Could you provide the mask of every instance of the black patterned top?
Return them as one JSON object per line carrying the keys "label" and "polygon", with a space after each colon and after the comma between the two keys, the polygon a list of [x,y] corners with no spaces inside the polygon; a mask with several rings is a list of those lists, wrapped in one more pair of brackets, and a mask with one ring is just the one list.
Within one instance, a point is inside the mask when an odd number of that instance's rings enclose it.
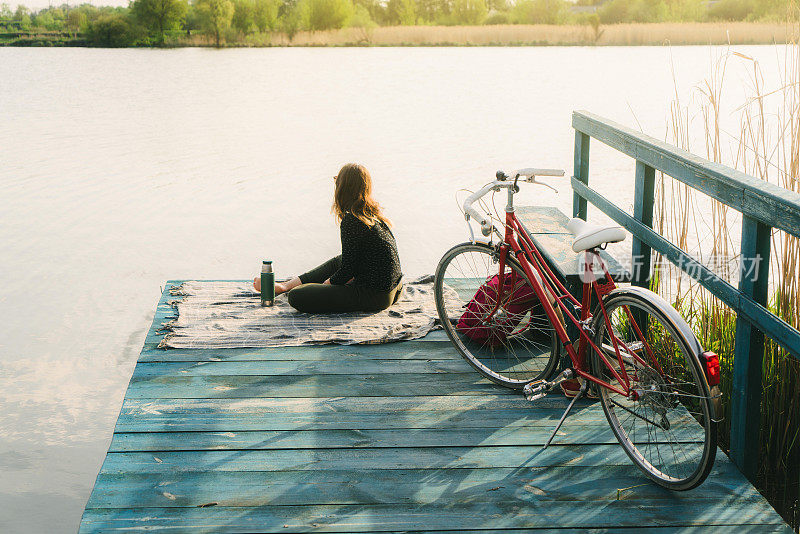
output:
{"label": "black patterned top", "polygon": [[365,224],[348,211],[343,218],[340,226],[342,249],[342,267],[330,277],[331,284],[344,285],[353,277],[355,284],[379,291],[388,291],[394,288],[399,282],[402,274],[395,239],[389,227],[384,222],[378,222],[370,227]]}

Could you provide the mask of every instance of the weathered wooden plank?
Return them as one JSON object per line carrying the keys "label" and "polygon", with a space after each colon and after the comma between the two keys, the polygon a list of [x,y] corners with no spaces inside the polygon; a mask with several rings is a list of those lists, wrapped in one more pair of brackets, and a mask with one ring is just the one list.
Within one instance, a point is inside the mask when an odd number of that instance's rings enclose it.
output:
{"label": "weathered wooden plank", "polygon": [[[116,432],[197,431],[299,430],[326,429],[455,428],[464,427],[487,428],[506,428],[514,426],[535,426],[552,427],[563,412],[563,401],[544,399],[532,407],[521,396],[513,395],[496,396],[488,395],[486,400],[474,396],[341,398],[233,399],[126,399],[117,422]],[[603,424],[606,418],[599,407],[586,408],[586,404],[579,404],[568,420],[569,424]]]}
{"label": "weathered wooden plank", "polygon": [[[382,448],[460,446],[472,447],[485,446],[544,445],[554,425],[548,426],[514,426],[507,428],[485,428],[465,429],[461,428],[383,429],[343,429],[271,431],[152,432],[116,433],[108,452],[143,452],[166,451],[309,449],[322,448]],[[560,430],[556,438],[558,444],[613,444],[617,441],[607,426],[596,425]]]}
{"label": "weathered wooden plank", "polygon": [[453,395],[479,392],[496,393],[502,388],[481,377],[474,372],[448,374],[446,380],[439,374],[351,375],[300,376],[232,376],[228,375],[210,376],[133,376],[127,394],[127,398],[223,398],[280,397],[385,396]]}
{"label": "weathered wooden plank", "polygon": [[[800,238],[800,194],[761,180],[721,164],[710,162],[689,152],[611,121],[585,111],[575,111],[571,122],[576,130],[576,140],[579,133],[591,136],[647,165],[659,170],[769,226],[781,229]],[[578,156],[576,143],[576,161]]]}
{"label": "weathered wooden plank", "polygon": [[[373,469],[414,469],[531,467],[621,465],[630,465],[630,459],[619,445],[563,445],[557,444],[543,450],[541,446],[510,446],[413,448],[320,449],[213,451],[180,451],[108,453],[102,468],[103,473],[147,472],[156,473],[172,473],[212,471],[268,471],[338,469],[368,470]],[[718,462],[728,462],[727,458],[722,455]]]}
{"label": "weathered wooden plank", "polygon": [[[315,413],[305,414],[278,412],[250,416],[246,419],[236,414],[192,414],[146,415],[121,418],[116,427],[117,432],[228,431],[284,431],[310,429],[324,430],[328,429],[427,428],[437,426],[443,428],[458,428],[469,425],[484,428],[505,428],[511,426],[536,426],[553,427],[560,414],[554,411],[544,417],[505,410],[475,410],[471,411],[419,411],[391,416],[377,412]],[[602,421],[595,413],[585,417],[570,417],[576,423],[587,424]]]}
{"label": "weathered wooden plank", "polygon": [[[353,398],[323,399],[285,399],[287,405],[281,406],[282,399],[133,399],[126,400],[119,417],[116,432],[168,432],[269,431],[358,429],[390,429],[455,428],[506,429],[517,427],[542,427],[549,430],[562,414],[564,406],[561,398],[548,405],[540,401],[532,408],[522,397],[508,396],[485,400],[476,397],[460,396],[444,396],[437,398],[395,397],[375,398],[375,406],[370,406],[369,399]],[[600,405],[588,405],[578,401],[564,428],[598,427],[603,428],[608,424]]]}
{"label": "weathered wooden plank", "polygon": [[[458,395],[366,398],[353,396],[276,398],[260,397],[237,399],[207,398],[196,399],[148,398],[141,399],[125,398],[120,415],[125,416],[144,415],[231,414],[241,417],[252,417],[266,412],[313,413],[323,413],[374,412],[395,416],[402,413],[447,411],[464,412],[474,410],[504,410],[523,418],[535,417],[564,408],[564,399],[554,395],[532,402],[526,400],[520,392],[500,388],[488,394],[473,393]],[[597,401],[579,400],[572,413],[578,416],[590,409],[602,417],[602,411]]]}
{"label": "weathered wooden plank", "polygon": [[[579,180],[584,184],[588,184],[590,137],[584,133],[576,129],[574,147],[574,168],[573,177]],[[586,221],[587,213],[587,200],[574,193],[573,198],[573,217],[580,218]]]}
{"label": "weathered wooden plank", "polygon": [[[489,428],[479,428],[468,430],[458,428],[424,429],[341,429],[274,431],[144,432],[115,434],[109,452],[118,452],[225,450],[259,450],[337,448],[380,448],[457,446],[461,447],[496,446],[541,446],[546,443],[555,425],[551,422],[550,426],[537,425],[504,427],[499,429]],[[612,445],[618,443],[607,425],[596,423],[560,429],[555,438],[555,442],[561,445]],[[673,438],[682,442],[700,442],[703,438],[702,429],[682,429],[674,434]]]}
{"label": "weathered wooden plank", "polygon": [[154,348],[142,350],[139,362],[176,361],[257,361],[280,360],[307,361],[378,360],[463,360],[452,344],[429,340],[430,335],[419,340],[373,345],[324,345],[274,348],[210,349],[158,349]]}
{"label": "weathered wooden plank", "polygon": [[524,225],[530,234],[543,235],[547,234],[564,235],[572,235],[567,228],[569,219],[560,209],[548,206],[515,206],[515,215],[520,219],[524,219]]}
{"label": "weathered wooden plank", "polygon": [[200,376],[228,375],[233,376],[266,376],[289,375],[295,376],[338,375],[427,374],[445,375],[438,378],[446,381],[449,375],[455,373],[459,374],[474,373],[471,367],[463,360],[450,360],[358,360],[352,361],[346,360],[338,361],[326,360],[310,361],[284,360],[197,362],[138,362],[133,374],[134,377],[164,377],[177,375]]}
{"label": "weathered wooden plank", "polygon": [[[634,218],[645,226],[652,228],[654,199],[655,173],[653,168],[637,160],[636,165],[634,202]],[[642,287],[649,287],[651,264],[651,248],[634,235],[632,243],[632,284]]]}
{"label": "weathered wooden plank", "polygon": [[741,293],[691,256],[680,249],[646,226],[632,218],[600,194],[573,179],[572,184],[574,190],[597,206],[613,220],[624,227],[685,272],[727,305],[741,314],[750,322],[756,325],[795,357],[800,359],[800,333],[790,325],[750,298]]}
{"label": "weathered wooden plank", "polygon": [[232,507],[214,506],[199,508],[88,509],[85,513],[81,531],[103,530],[112,531],[166,527],[174,529],[191,529],[197,532],[306,532],[310,530],[317,532],[371,532],[392,530],[413,531],[432,529],[449,529],[455,531],[480,528],[541,528],[556,525],[566,528],[638,527],[642,525],[679,527],[684,526],[726,524],[778,524],[780,519],[762,498],[748,499],[733,495],[719,500],[714,508],[714,517],[710,518],[704,507],[710,500],[681,501],[665,507],[663,500],[639,500],[634,507],[626,500],[604,502],[588,501],[532,501],[523,505],[516,502],[493,502],[433,504],[410,507],[406,505],[343,505]]}
{"label": "weathered wooden plank", "polygon": [[[735,350],[733,366],[733,382],[731,392],[731,456],[749,480],[755,480],[759,464],[759,452],[760,412],[762,392],[762,370],[764,350],[764,335],[762,331],[742,318],[737,317],[735,337]],[[739,291],[745,296],[766,308],[769,284],[769,265],[771,228],[744,214],[742,224],[740,274]]]}
{"label": "weathered wooden plank", "polygon": [[[384,448],[457,446],[461,447],[531,445],[545,445],[555,424],[551,422],[549,426],[537,425],[494,428],[454,428],[342,429],[271,431],[149,432],[115,433],[108,452],[230,450],[263,450],[329,448]],[[609,445],[618,443],[607,423],[597,422],[562,427],[555,439],[558,444],[601,444]],[[702,429],[698,426],[683,428],[673,435],[676,440],[699,441],[703,439]],[[683,423],[690,423],[687,415]]]}
{"label": "weathered wooden plank", "polygon": [[[210,472],[161,475],[149,473],[100,474],[87,508],[193,507],[212,502],[222,506],[312,505],[333,504],[428,504],[440,502],[445,495],[454,502],[504,502],[616,500],[662,499],[667,506],[674,502],[698,500],[695,492],[672,492],[644,479],[640,471],[633,465],[622,466],[575,466],[546,468],[448,469],[433,471],[425,469],[373,470],[366,476],[360,471],[348,470],[261,472]],[[715,495],[736,495],[742,498],[755,498],[758,494],[731,463],[717,465],[704,489],[704,501]]]}

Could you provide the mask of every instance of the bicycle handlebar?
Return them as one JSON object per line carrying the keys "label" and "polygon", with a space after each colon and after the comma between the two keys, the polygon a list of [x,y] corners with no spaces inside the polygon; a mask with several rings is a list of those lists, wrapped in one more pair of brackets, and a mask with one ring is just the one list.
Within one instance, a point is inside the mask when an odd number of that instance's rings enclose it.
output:
{"label": "bicycle handlebar", "polygon": [[468,196],[463,203],[463,211],[468,222],[470,217],[471,217],[480,223],[482,232],[485,236],[489,234],[486,232],[491,232],[491,225],[490,221],[479,213],[476,209],[472,207],[472,204],[490,191],[496,188],[513,186],[510,182],[501,182],[498,180],[485,185],[484,187]]}
{"label": "bicycle handlebar", "polygon": [[531,168],[524,168],[512,172],[508,174],[502,171],[497,171],[496,176],[499,180],[508,179],[513,179],[519,177],[524,177],[528,179],[534,178],[536,176],[549,176],[560,177],[565,175],[565,171],[561,169]]}
{"label": "bicycle handlebar", "polygon": [[480,223],[482,235],[487,236],[491,233],[493,226],[491,222],[487,217],[480,214],[472,205],[476,201],[485,195],[490,191],[505,188],[511,189],[516,186],[516,179],[524,177],[526,182],[540,184],[555,190],[552,186],[535,180],[535,176],[564,176],[564,171],[560,169],[550,169],[524,168],[513,172],[509,175],[502,171],[497,171],[496,176],[498,179],[487,184],[477,191],[468,196],[463,203],[463,209],[467,222],[471,218]]}

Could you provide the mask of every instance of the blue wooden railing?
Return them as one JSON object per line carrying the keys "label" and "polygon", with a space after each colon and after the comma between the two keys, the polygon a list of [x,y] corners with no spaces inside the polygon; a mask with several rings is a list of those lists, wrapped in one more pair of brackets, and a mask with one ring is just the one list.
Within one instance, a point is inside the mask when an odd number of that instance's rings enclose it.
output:
{"label": "blue wooden railing", "polygon": [[[800,238],[800,194],[781,188],[720,164],[707,161],[688,152],[585,111],[573,112],[572,124],[575,131],[574,174],[571,182],[574,191],[573,216],[586,219],[587,200],[633,234],[632,258],[633,284],[645,286],[649,283],[652,249],[685,272],[737,313],[733,377],[731,392],[730,449],[731,457],[743,473],[753,480],[757,472],[762,374],[765,334],[800,359],[800,332],[769,311],[767,307],[771,229],[775,227]],[[734,287],[652,229],[655,176],[656,169],[742,213],[742,226],[739,288]],[[588,186],[590,138],[594,138],[636,160],[634,203],[633,217]]]}

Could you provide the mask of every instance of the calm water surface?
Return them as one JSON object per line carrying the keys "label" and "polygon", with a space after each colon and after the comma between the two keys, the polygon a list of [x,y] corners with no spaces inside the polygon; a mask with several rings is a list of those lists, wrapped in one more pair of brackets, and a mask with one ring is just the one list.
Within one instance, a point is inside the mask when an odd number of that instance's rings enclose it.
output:
{"label": "calm water surface", "polygon": [[[405,274],[432,273],[441,253],[467,235],[454,198],[458,188],[481,186],[497,169],[536,166],[571,168],[573,140],[569,113],[584,108],[664,138],[670,100],[676,92],[688,101],[721,50],[706,48],[552,48],[412,48],[201,50],[0,49],[0,375],[0,532],[74,532],[106,451],[125,390],[165,279],[253,277],[262,258],[274,258],[278,276],[297,273],[339,252],[338,232],[330,214],[332,176],[343,162],[360,161],[372,172],[377,196],[393,221]],[[623,206],[631,206],[633,163],[594,143],[591,182]],[[572,208],[567,181],[549,180],[562,192],[524,189],[517,202]],[[768,79],[775,74],[776,48],[742,47],[736,50],[761,59]],[[746,76],[744,69],[731,67],[727,77],[734,102]],[[703,132],[696,120],[693,135]]]}

